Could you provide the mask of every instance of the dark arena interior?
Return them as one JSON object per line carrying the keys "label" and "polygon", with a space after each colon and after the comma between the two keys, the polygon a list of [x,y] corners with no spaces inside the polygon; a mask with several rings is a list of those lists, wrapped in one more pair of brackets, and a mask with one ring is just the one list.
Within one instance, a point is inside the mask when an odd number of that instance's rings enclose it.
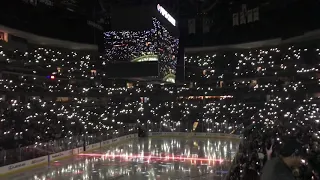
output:
{"label": "dark arena interior", "polygon": [[207,180],[320,180],[320,24],[320,0],[265,0],[259,1],[245,0],[51,0],[1,0],[0,8],[0,180]]}

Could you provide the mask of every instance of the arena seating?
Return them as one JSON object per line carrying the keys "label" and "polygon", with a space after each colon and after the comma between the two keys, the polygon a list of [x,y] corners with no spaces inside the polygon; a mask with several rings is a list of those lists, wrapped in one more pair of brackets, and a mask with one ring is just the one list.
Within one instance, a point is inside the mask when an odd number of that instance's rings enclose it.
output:
{"label": "arena seating", "polygon": [[[315,45],[310,48],[300,48],[306,46],[298,44],[248,50],[235,50],[223,52],[218,51],[208,54],[204,53],[195,55],[189,53],[186,57],[186,85],[163,85],[136,83],[130,86],[122,83],[112,82],[104,79],[103,72],[95,67],[97,58],[89,52],[81,52],[42,47],[31,48],[26,52],[12,51],[2,48],[0,52],[2,69],[0,79],[1,101],[0,140],[1,144],[0,165],[4,165],[41,156],[49,142],[51,151],[57,152],[83,143],[83,137],[94,142],[97,137],[110,138],[118,134],[123,134],[135,131],[137,123],[147,131],[169,131],[190,132],[195,121],[199,122],[196,132],[213,132],[237,134],[242,133],[244,138],[229,175],[228,179],[249,179],[248,176],[258,178],[262,168],[267,159],[266,151],[273,143],[272,156],[277,156],[283,138],[290,136],[299,137],[300,141],[304,142],[308,153],[307,159],[313,159],[312,164],[315,168],[319,163],[315,157],[319,151],[319,86],[319,59],[320,51]],[[309,179],[316,174],[309,171],[310,167],[301,167],[299,179]],[[258,158],[263,154],[263,159]],[[119,51],[118,47],[113,51]]]}

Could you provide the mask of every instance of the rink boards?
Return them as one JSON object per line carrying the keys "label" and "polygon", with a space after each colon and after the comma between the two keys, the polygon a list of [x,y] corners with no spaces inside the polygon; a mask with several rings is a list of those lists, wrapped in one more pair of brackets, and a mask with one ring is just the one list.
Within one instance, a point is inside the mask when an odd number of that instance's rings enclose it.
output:
{"label": "rink boards", "polygon": [[[79,147],[81,148],[77,148],[49,155],[25,161],[1,167],[0,168],[0,177],[6,175],[34,168],[40,166],[45,165],[49,165],[51,161],[52,162],[62,159],[67,158],[71,156],[79,154],[83,152],[84,152],[84,147]],[[128,135],[113,139],[94,144],[88,145],[86,147],[86,152],[101,148],[102,147],[117,143],[124,143],[124,142],[133,138],[137,138],[139,136],[136,134],[131,134],[133,135]]]}
{"label": "rink boards", "polygon": [[241,139],[240,135],[231,134],[219,133],[198,133],[180,132],[149,132],[148,136],[149,135],[151,137],[173,137],[190,138],[194,137],[199,138],[225,138],[239,140]]}
{"label": "rink boards", "polygon": [[[0,177],[2,176],[9,175],[14,173],[23,171],[37,167],[46,165],[49,166],[51,162],[70,157],[84,152],[84,147],[79,147],[81,148],[77,148],[53,154],[17,163],[1,167],[0,168]],[[232,134],[214,133],[195,133],[175,132],[149,132],[148,135],[152,138],[170,137],[187,138],[224,138],[236,140],[240,140],[240,136]],[[101,148],[112,144],[119,143],[124,143],[127,141],[138,137],[138,134],[131,134],[133,135],[128,135],[113,139],[94,144],[88,145],[86,147],[86,152]]]}

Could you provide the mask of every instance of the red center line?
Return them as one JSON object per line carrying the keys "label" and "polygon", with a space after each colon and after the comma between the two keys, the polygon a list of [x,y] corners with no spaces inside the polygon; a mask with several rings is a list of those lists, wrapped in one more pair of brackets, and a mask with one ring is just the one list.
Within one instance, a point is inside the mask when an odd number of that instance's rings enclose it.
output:
{"label": "red center line", "polygon": [[229,160],[221,159],[214,159],[204,158],[192,157],[174,156],[162,156],[146,155],[148,156],[142,155],[131,155],[119,154],[115,155],[109,154],[100,154],[90,153],[88,154],[77,154],[80,156],[96,157],[107,158],[121,158],[132,159],[136,158],[151,159],[171,160],[177,160],[184,161],[182,160],[199,161],[213,161],[222,163],[223,162],[227,161]]}

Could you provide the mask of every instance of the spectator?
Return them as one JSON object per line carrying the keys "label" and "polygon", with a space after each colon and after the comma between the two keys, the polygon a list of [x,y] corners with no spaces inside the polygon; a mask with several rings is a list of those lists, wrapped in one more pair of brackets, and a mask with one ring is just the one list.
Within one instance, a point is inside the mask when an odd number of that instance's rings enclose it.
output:
{"label": "spectator", "polygon": [[295,139],[290,139],[285,141],[284,140],[284,145],[280,151],[280,157],[277,157],[270,160],[266,163],[263,169],[262,173],[261,180],[295,180],[295,178],[292,172],[291,168],[298,168],[301,164],[301,154],[303,151],[302,146],[304,145],[300,143]]}

